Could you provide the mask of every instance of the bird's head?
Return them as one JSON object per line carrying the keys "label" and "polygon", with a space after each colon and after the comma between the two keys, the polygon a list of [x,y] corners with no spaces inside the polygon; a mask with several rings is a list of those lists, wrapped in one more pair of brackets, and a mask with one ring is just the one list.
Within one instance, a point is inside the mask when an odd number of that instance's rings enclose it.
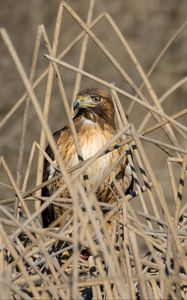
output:
{"label": "bird's head", "polygon": [[74,110],[78,110],[78,115],[83,114],[85,117],[96,121],[99,117],[99,120],[109,124],[114,125],[114,107],[110,94],[106,91],[102,89],[96,88],[90,88],[79,92],[77,96],[73,106]]}

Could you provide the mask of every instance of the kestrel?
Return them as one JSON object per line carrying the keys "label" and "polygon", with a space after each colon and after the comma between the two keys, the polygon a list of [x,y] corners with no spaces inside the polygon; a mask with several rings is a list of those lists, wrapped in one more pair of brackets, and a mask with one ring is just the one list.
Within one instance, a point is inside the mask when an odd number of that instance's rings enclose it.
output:
{"label": "kestrel", "polygon": [[[82,154],[83,160],[86,160],[94,156],[117,132],[114,119],[115,115],[114,106],[110,94],[105,90],[97,88],[90,88],[79,92],[74,103],[74,107],[75,115],[73,120]],[[99,201],[110,203],[117,201],[117,193],[113,181],[116,180],[126,194],[127,194],[132,187],[132,175],[127,156],[125,154],[123,158],[119,163],[103,182],[99,185],[96,191],[96,195]],[[71,130],[68,126],[66,126],[53,134],[54,138],[61,156],[66,168],[70,168],[79,163],[75,145]],[[86,173],[90,186],[93,186],[102,179],[105,172],[118,158],[125,150],[125,145],[108,153],[98,158],[92,165],[87,168]],[[42,216],[43,222],[43,226],[46,227],[63,213],[64,209],[52,203],[48,208],[44,210]],[[42,192],[42,196],[51,196],[57,189],[63,185],[63,178],[62,178],[55,181],[51,184],[43,188]],[[51,178],[57,174],[55,169],[45,158],[44,162],[43,181],[45,181]],[[55,164],[56,162],[55,157],[49,145],[46,150],[46,152]],[[61,196],[64,197],[70,197],[69,193],[66,189]]]}

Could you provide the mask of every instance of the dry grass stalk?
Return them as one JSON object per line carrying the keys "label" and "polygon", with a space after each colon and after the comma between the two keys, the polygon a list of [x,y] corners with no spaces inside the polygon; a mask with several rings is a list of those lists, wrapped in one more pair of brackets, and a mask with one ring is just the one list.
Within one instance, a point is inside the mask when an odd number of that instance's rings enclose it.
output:
{"label": "dry grass stalk", "polygon": [[[186,77],[174,84],[159,100],[148,79],[161,58],[186,26],[185,22],[163,49],[147,75],[138,61],[128,43],[111,17],[104,12],[92,21],[95,0],[90,0],[86,24],[66,2],[61,2],[58,10],[52,46],[50,43],[44,25],[38,27],[29,79],[26,73],[6,30],[0,29],[1,36],[14,62],[16,68],[25,87],[25,94],[21,97],[0,122],[0,128],[5,125],[20,106],[25,103],[22,132],[19,146],[19,153],[16,180],[11,172],[8,163],[1,156],[0,165],[9,180],[9,184],[0,183],[8,189],[13,190],[16,196],[0,200],[0,210],[4,216],[0,218],[0,254],[1,276],[8,271],[7,265],[12,268],[11,277],[7,279],[6,295],[19,299],[69,299],[86,298],[88,292],[92,292],[93,298],[98,299],[104,297],[108,299],[135,299],[139,295],[141,299],[185,298],[184,283],[187,279],[186,246],[186,215],[187,205],[184,198],[186,176],[187,152],[180,143],[172,128],[174,126],[182,137],[186,138],[187,126],[175,120],[187,113],[187,108],[170,116],[164,111],[162,105],[169,95],[186,82]],[[99,151],[92,158],[85,161],[80,160],[78,165],[69,170],[65,168],[51,133],[48,121],[48,115],[51,103],[51,96],[54,80],[56,80],[75,143],[78,157],[82,157],[64,84],[59,69],[61,65],[77,73],[73,93],[73,100],[81,85],[84,75],[93,81],[93,85],[97,82],[110,89],[115,106],[118,129],[114,137]],[[98,203],[95,193],[98,187],[116,167],[124,155],[128,155],[135,182],[134,193],[125,196],[115,180],[114,183],[119,195],[115,204]],[[92,29],[103,17],[107,20],[134,63],[142,79],[143,83],[139,89],[123,68],[96,36]],[[135,96],[98,77],[83,70],[90,37],[118,71],[135,92]],[[167,154],[167,161],[173,196],[172,200],[175,207],[175,214],[171,213],[169,205],[145,151],[144,141],[159,147]],[[94,187],[85,189],[79,182],[89,166],[106,153],[115,149],[124,145],[126,150],[111,167],[106,170],[102,179]],[[35,141],[31,148],[27,167],[23,173],[23,161],[30,101],[41,124],[40,145]],[[82,32],[58,55],[58,48],[64,9],[81,26]],[[58,219],[48,229],[43,229],[39,221],[40,214],[52,202],[67,208],[60,218],[65,221],[63,226],[57,227]],[[141,123],[138,130],[128,122],[120,100],[120,95],[124,95],[133,101],[128,111],[129,115],[135,103],[145,108],[145,118]],[[44,150],[46,137],[58,161],[58,175],[54,178],[42,183],[42,169],[44,157],[53,164]],[[49,66],[35,81],[35,74],[39,51],[42,39],[44,39],[49,61]],[[78,68],[66,63],[61,59],[82,39]],[[65,184],[49,198],[41,197],[41,188],[62,176]],[[42,111],[34,89],[48,76],[44,107]],[[38,153],[39,155],[36,176],[36,185],[28,189],[34,157]],[[159,141],[155,138],[146,135],[159,128],[163,129],[171,142]],[[154,105],[149,104],[142,91],[145,84]],[[81,254],[82,248],[90,249],[89,260],[82,259]],[[144,128],[151,115],[155,118],[156,124],[148,128]],[[64,189],[69,189],[71,199],[59,198]],[[177,180],[172,167],[173,162],[178,164],[179,174]],[[27,200],[36,204],[37,209],[32,213],[29,208]],[[132,201],[138,203],[141,208],[138,210],[133,208]],[[8,205],[14,203],[14,215]],[[12,227],[11,233],[5,230],[5,226]],[[71,219],[66,220],[67,214],[71,214]],[[120,137],[122,141],[120,144],[116,142]],[[130,149],[133,154],[133,160],[129,153]],[[39,200],[44,202],[38,207]]]}

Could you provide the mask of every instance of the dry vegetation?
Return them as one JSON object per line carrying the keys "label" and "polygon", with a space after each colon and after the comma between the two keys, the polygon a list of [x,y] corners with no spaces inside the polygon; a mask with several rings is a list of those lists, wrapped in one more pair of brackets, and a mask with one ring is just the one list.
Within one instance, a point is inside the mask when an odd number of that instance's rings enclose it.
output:
{"label": "dry vegetation", "polygon": [[[186,179],[187,152],[186,147],[187,128],[185,122],[186,108],[177,110],[172,116],[163,107],[168,97],[187,82],[185,77],[176,82],[159,98],[150,81],[150,77],[167,51],[172,47],[175,40],[186,28],[186,22],[180,25],[152,65],[149,71],[145,72],[125,37],[109,14],[103,12],[94,19],[93,10],[98,1],[90,0],[86,24],[66,2],[60,3],[57,15],[52,44],[44,25],[38,26],[29,77],[5,28],[0,28],[1,41],[7,48],[26,91],[1,119],[0,128],[10,123],[19,108],[24,106],[21,139],[16,146],[20,151],[17,160],[17,174],[16,179],[7,160],[2,156],[0,162],[2,177],[0,181],[1,187],[9,192],[3,193],[10,196],[1,197],[0,238],[1,247],[0,258],[0,295],[2,299],[82,299],[137,299],[186,299],[185,290],[187,285],[186,230]],[[59,90],[59,99],[69,121],[71,117],[71,108],[68,102],[63,77],[66,70],[71,70],[76,75],[72,99],[80,89],[85,78],[89,78],[90,86],[102,86],[110,89],[115,105],[118,130],[113,139],[92,158],[79,164],[72,170],[65,169],[54,142],[48,120],[52,105],[51,98],[53,86]],[[98,203],[93,191],[87,192],[79,183],[80,176],[86,173],[86,169],[100,156],[120,145],[115,142],[120,136],[123,140],[122,145],[127,145],[124,155],[128,155],[135,181],[133,194],[125,196],[117,185],[120,196],[114,205]],[[50,181],[42,183],[42,167],[46,142],[50,144],[58,159],[59,167],[58,177],[64,177],[65,184],[50,198],[41,198],[41,188]],[[121,48],[128,56],[142,82],[140,86],[135,83],[123,67],[93,31],[95,26],[102,26],[103,19],[108,23],[107,28],[111,37],[120,41]],[[122,87],[129,85],[130,89],[123,88],[100,77],[84,71],[90,42],[93,47],[99,48],[107,64],[113,66],[115,71],[121,77]],[[40,223],[40,213],[52,202],[63,206],[68,210],[63,214],[64,226],[60,228],[53,226],[44,230]],[[41,124],[41,129],[39,143],[35,140],[30,148],[30,153],[26,168],[23,167],[25,148],[28,141],[28,123],[31,107]],[[61,51],[59,44],[60,35],[63,30],[63,17],[66,12],[82,31]],[[78,66],[65,62],[64,57],[78,44],[80,51]],[[146,150],[148,144],[153,152],[159,147],[159,153],[164,153],[165,163],[161,170],[155,160],[160,160],[154,154],[148,158]],[[36,75],[37,67],[40,62],[41,44],[48,66],[41,74]],[[42,108],[36,91],[42,81],[46,81],[46,89]],[[66,186],[70,191],[71,199],[59,199],[61,192]],[[124,98],[128,100],[127,119],[122,105]],[[133,113],[136,109],[136,118],[141,114],[141,120],[138,125]],[[65,217],[67,211],[72,213],[71,219],[67,221]],[[42,205],[38,206],[40,198],[44,201]],[[134,156],[132,161],[130,150]],[[34,202],[36,209],[32,211]],[[82,255],[84,247],[86,255]],[[111,170],[106,170],[106,176]],[[164,175],[159,178],[159,172]],[[111,167],[115,168],[116,163]]]}

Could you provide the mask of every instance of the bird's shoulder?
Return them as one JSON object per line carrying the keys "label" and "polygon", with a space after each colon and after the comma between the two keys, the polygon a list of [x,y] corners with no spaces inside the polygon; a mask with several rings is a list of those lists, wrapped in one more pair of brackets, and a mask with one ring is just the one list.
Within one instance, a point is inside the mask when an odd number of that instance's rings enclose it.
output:
{"label": "bird's shoulder", "polygon": [[[70,133],[70,129],[67,125],[62,128],[53,133],[53,137],[55,141],[55,142],[58,146],[60,140],[62,139],[60,138],[64,138],[62,137],[72,134]],[[54,154],[52,150],[50,145],[48,145],[45,150],[45,151],[53,161],[54,158]]]}
{"label": "bird's shoulder", "polygon": [[[65,126],[64,127],[60,129],[53,133],[53,137],[55,141],[56,144],[58,144],[58,142],[60,138],[60,137],[63,133],[64,132],[68,130],[68,128],[69,127]],[[47,180],[49,175],[48,168],[50,164],[48,160],[45,157],[44,159],[43,176],[43,181]],[[54,155],[53,151],[50,145],[51,144],[48,144],[45,150],[45,151],[52,161],[54,161],[55,158]]]}

